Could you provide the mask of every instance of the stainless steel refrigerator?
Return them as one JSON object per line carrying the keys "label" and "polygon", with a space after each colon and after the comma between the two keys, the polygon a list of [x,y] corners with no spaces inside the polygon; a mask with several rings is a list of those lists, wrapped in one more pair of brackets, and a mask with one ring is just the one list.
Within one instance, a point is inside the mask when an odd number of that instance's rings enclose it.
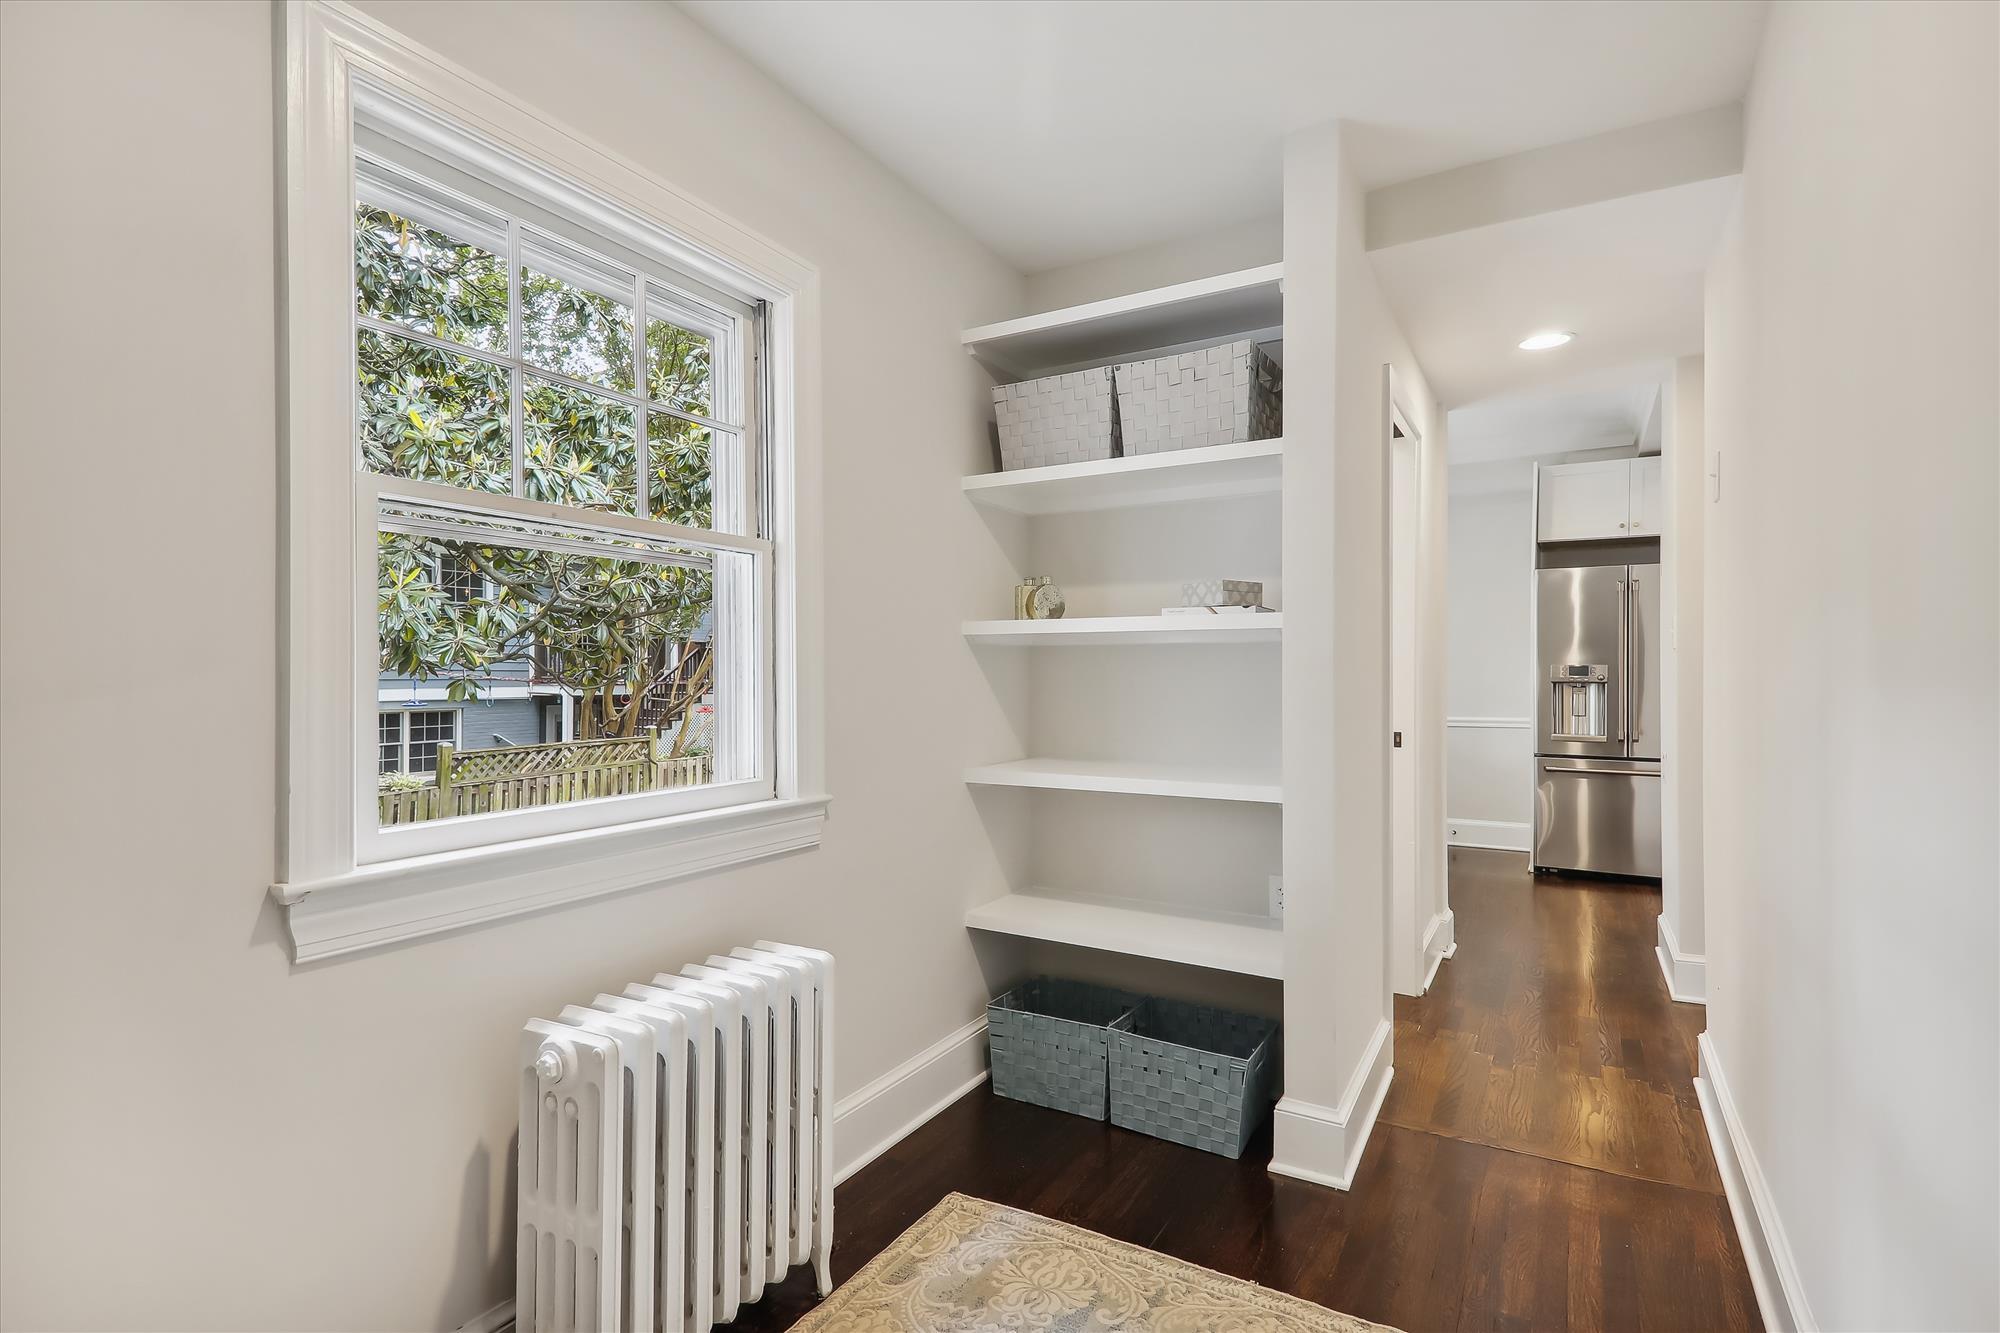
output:
{"label": "stainless steel refrigerator", "polygon": [[1658,878],[1661,873],[1660,583],[1657,563],[1537,570],[1537,707],[1536,777],[1533,867]]}

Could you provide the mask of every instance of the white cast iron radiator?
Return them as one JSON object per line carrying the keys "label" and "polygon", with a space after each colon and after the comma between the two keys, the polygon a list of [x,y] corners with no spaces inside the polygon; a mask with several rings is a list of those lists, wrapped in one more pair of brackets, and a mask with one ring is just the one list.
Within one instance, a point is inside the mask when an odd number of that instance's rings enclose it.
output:
{"label": "white cast iron radiator", "polygon": [[526,1024],[521,1043],[516,1328],[522,1333],[694,1333],[734,1319],[741,1303],[754,1302],[797,1263],[812,1261],[821,1295],[831,1293],[832,1191],[833,959],[821,951],[763,941],[612,994]]}

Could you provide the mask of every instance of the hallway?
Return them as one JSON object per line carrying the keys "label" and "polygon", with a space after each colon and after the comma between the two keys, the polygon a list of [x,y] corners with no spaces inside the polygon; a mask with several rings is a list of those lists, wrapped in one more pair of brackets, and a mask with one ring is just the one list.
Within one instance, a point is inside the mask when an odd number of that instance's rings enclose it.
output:
{"label": "hallway", "polygon": [[1704,1010],[1669,1000],[1654,952],[1661,891],[1649,885],[1530,875],[1525,854],[1456,847],[1451,852],[1451,884],[1459,951],[1422,999],[1396,998],[1395,1077],[1380,1116],[1381,1122],[1719,1196],[1721,1189],[1692,1081]]}
{"label": "hallway", "polygon": [[[1690,1082],[1702,1010],[1670,1001],[1652,951],[1660,892],[1651,886],[1533,878],[1519,854],[1455,848],[1450,856],[1459,948],[1423,999],[1396,998],[1395,1078],[1350,1193],[1270,1176],[1268,1129],[1237,1163],[1060,1113],[997,1099],[985,1086],[967,1095],[839,1188],[834,1271],[844,1280],[950,1190],[1042,1213],[1414,1333],[1446,1329],[1759,1329],[1757,1308]],[[733,1327],[779,1331],[814,1303],[802,1270]]]}

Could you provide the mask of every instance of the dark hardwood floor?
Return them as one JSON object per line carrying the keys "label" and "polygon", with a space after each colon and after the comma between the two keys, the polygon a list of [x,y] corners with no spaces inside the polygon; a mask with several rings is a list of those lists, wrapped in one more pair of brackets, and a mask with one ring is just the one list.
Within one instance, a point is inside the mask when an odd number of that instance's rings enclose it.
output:
{"label": "dark hardwood floor", "polygon": [[[1573,879],[1533,880],[1523,856],[1455,849],[1451,894],[1460,948],[1422,999],[1396,999],[1395,1078],[1350,1192],[1270,1176],[1268,1126],[1237,1163],[1076,1117],[995,1098],[985,1086],[962,1099],[839,1188],[834,1271],[843,1281],[945,1194],[953,1190],[1024,1208],[1407,1330],[1695,1330],[1760,1328],[1758,1312],[1690,1083],[1702,1010],[1670,1001],[1653,955],[1658,889]],[[732,1328],[780,1331],[817,1302],[803,1267]]]}

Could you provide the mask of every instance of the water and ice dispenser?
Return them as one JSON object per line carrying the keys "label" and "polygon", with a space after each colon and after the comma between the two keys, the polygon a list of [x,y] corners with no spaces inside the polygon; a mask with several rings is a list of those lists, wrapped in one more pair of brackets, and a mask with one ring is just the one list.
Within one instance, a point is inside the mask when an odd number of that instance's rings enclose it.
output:
{"label": "water and ice dispenser", "polygon": [[1611,737],[1608,728],[1608,666],[1593,664],[1556,666],[1551,671],[1550,687],[1554,693],[1550,741],[1608,741]]}

